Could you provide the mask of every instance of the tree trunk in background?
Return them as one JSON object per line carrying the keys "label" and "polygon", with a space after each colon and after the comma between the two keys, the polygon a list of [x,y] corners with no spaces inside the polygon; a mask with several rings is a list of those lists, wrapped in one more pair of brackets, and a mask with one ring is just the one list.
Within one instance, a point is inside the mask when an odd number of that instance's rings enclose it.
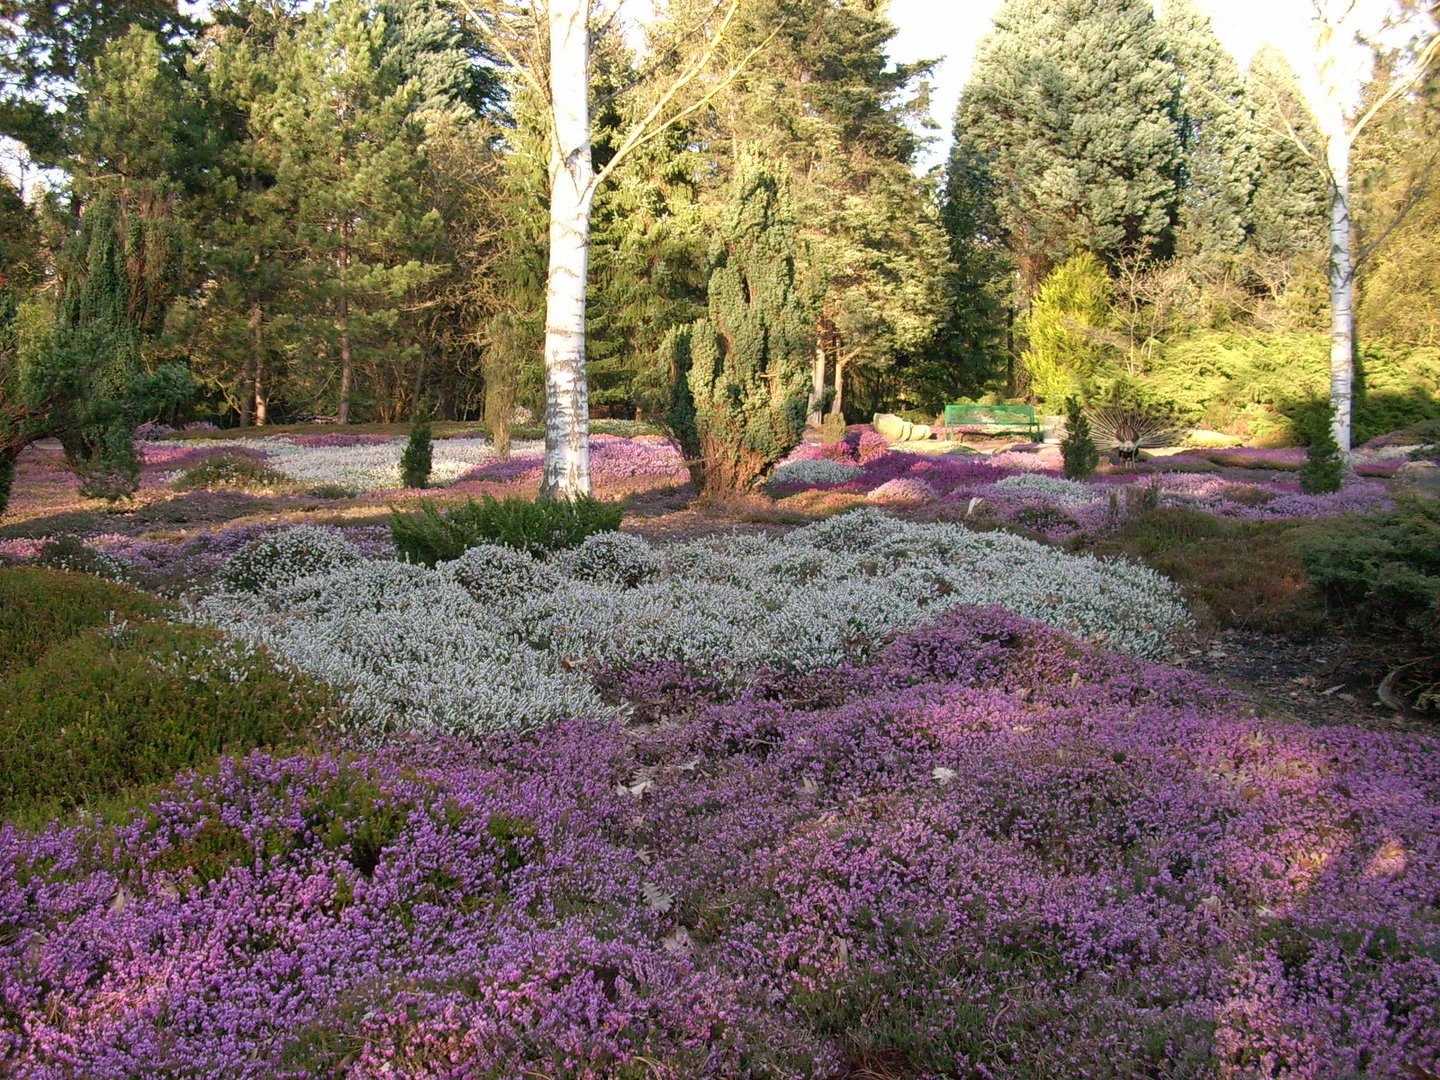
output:
{"label": "tree trunk in background", "polygon": [[1350,138],[1342,115],[1338,119],[1339,130],[1327,132],[1327,154],[1331,185],[1330,198],[1330,244],[1329,285],[1331,306],[1330,395],[1333,434],[1342,452],[1349,454],[1351,447],[1354,365],[1354,276],[1349,198],[1350,191],[1349,172]]}
{"label": "tree trunk in background", "polygon": [[812,370],[812,389],[809,404],[809,413],[808,422],[812,425],[819,425],[822,421],[822,406],[825,388],[826,361],[823,334],[817,334],[816,347]]}
{"label": "tree trunk in background", "polygon": [[353,380],[353,359],[348,320],[348,300],[342,292],[339,302],[339,325],[341,369],[337,417],[340,424],[349,423],[350,402]]}
{"label": "tree trunk in background", "polygon": [[239,426],[243,428],[251,426],[253,419],[255,400],[255,369],[257,358],[255,354],[247,354],[242,373],[240,387],[239,416]]}
{"label": "tree trunk in background", "polygon": [[585,319],[590,215],[594,192],[588,104],[588,0],[551,0],[549,7],[550,51],[550,87],[555,131],[549,165],[550,189],[549,269],[547,283],[545,341],[545,450],[541,497],[568,498],[591,494],[588,397],[585,364]]}
{"label": "tree trunk in background", "polygon": [[834,397],[831,413],[837,415],[843,415],[844,393],[844,375],[845,359],[836,353],[835,362]]}

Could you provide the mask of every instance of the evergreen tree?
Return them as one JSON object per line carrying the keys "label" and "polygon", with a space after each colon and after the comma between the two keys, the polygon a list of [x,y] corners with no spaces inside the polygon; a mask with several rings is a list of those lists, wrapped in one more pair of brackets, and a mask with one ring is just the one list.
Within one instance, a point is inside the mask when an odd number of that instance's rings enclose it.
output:
{"label": "evergreen tree", "polygon": [[1030,395],[1044,404],[1056,406],[1071,396],[1084,395],[1106,366],[1107,348],[1104,332],[1110,317],[1111,287],[1105,269],[1094,255],[1083,251],[1056,268],[1044,282],[1024,323],[1028,347],[1022,358],[1030,377]]}
{"label": "evergreen tree", "polygon": [[[698,175],[709,178],[708,202],[723,208],[743,149],[787,166],[798,229],[797,266],[817,298],[812,359],[812,415],[827,398],[833,411],[845,411],[849,376],[890,383],[896,363],[927,350],[946,314],[948,249],[931,192],[913,170],[918,143],[912,128],[926,108],[923,80],[930,64],[892,64],[885,51],[896,30],[874,0],[789,0],[785,3],[742,6],[733,35],[737,49],[764,44],[724,94],[724,107],[711,110],[690,137],[704,161]],[[707,0],[671,3],[668,33],[679,49]]]}
{"label": "evergreen tree", "polygon": [[424,488],[428,486],[433,466],[433,449],[431,421],[428,412],[422,408],[414,417],[400,463],[403,486],[407,488]]}
{"label": "evergreen tree", "polygon": [[998,218],[994,182],[985,161],[966,143],[953,144],[945,170],[941,200],[941,215],[950,249],[949,312],[937,343],[941,364],[911,364],[911,385],[917,387],[920,403],[937,409],[957,396],[976,396],[1001,380],[1013,391],[1008,335],[1012,308],[1013,263],[1003,243],[1003,234]]}
{"label": "evergreen tree", "polygon": [[1253,57],[1247,79],[1254,108],[1255,137],[1259,156],[1259,169],[1252,202],[1252,243],[1259,254],[1285,258],[1325,251],[1328,203],[1322,163],[1324,158],[1319,131],[1291,65],[1277,49],[1266,46]]}
{"label": "evergreen tree", "polygon": [[978,49],[972,74],[956,111],[955,142],[985,161],[994,183],[998,219],[1021,276],[1022,290],[1029,295],[1053,266],[1077,250],[1088,250],[1108,260],[1127,253],[1170,253],[1180,191],[1181,147],[1177,119],[1179,81],[1148,0],[1006,0]]}
{"label": "evergreen tree", "polygon": [[1183,186],[1179,225],[1180,247],[1187,252],[1233,254],[1241,250],[1251,230],[1251,201],[1259,169],[1255,127],[1244,78],[1234,60],[1215,35],[1209,18],[1200,12],[1193,0],[1167,0],[1160,29],[1181,79],[1180,132],[1183,161]]}
{"label": "evergreen tree", "polygon": [[1071,396],[1065,402],[1067,429],[1061,445],[1063,472],[1066,479],[1083,480],[1093,475],[1099,466],[1099,452],[1093,438],[1089,421],[1078,398]]}
{"label": "evergreen tree", "polygon": [[386,27],[384,51],[386,60],[397,67],[411,94],[412,106],[417,114],[447,114],[456,119],[470,120],[497,112],[504,95],[497,62],[479,32],[476,20],[463,18],[461,8],[451,0],[382,0],[377,9]]}
{"label": "evergreen tree", "polygon": [[712,253],[707,316],[672,333],[675,395],[669,419],[703,494],[714,498],[744,491],[799,443],[805,422],[813,331],[813,310],[805,298],[797,271],[795,226],[784,187],[775,174],[753,163],[743,161],[735,181],[734,198]]}
{"label": "evergreen tree", "polygon": [[441,223],[420,197],[421,132],[411,118],[411,93],[402,85],[398,68],[384,58],[385,25],[365,0],[338,0],[310,12],[296,36],[279,41],[274,94],[255,107],[264,136],[274,140],[279,152],[272,197],[295,224],[288,242],[297,255],[301,279],[295,325],[335,365],[306,389],[312,400],[334,400],[339,421],[348,422],[355,404],[358,372],[364,372],[369,392],[381,402],[404,402],[419,350],[400,329],[407,297],[436,280],[443,268],[433,260]]}

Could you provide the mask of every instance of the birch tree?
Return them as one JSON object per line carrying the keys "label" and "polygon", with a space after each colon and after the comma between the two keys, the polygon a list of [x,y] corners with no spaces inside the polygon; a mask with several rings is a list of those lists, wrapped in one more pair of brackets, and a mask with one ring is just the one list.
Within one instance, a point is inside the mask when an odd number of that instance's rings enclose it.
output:
{"label": "birch tree", "polygon": [[[1379,0],[1314,0],[1319,92],[1315,111],[1322,138],[1329,189],[1329,285],[1331,316],[1330,347],[1332,431],[1342,453],[1350,453],[1354,387],[1354,285],[1357,266],[1369,252],[1354,250],[1351,211],[1351,157],[1357,139],[1388,104],[1415,88],[1435,59],[1440,43],[1430,16],[1418,13],[1396,15],[1390,5]],[[1409,33],[1414,58],[1383,92],[1366,102],[1361,97],[1377,40],[1388,33]]]}
{"label": "birch tree", "polygon": [[568,498],[590,494],[588,383],[586,377],[585,323],[589,260],[590,218],[596,191],[624,161],[668,129],[708,105],[767,42],[759,43],[728,70],[716,71],[715,58],[742,0],[725,0],[712,6],[694,33],[705,35],[707,44],[690,59],[658,78],[650,88],[652,100],[628,129],[605,166],[597,171],[592,161],[589,86],[591,43],[599,27],[618,15],[598,0],[536,0],[518,7],[484,6],[482,0],[462,0],[467,10],[491,26],[494,45],[514,73],[545,103],[549,130],[549,249],[545,312],[545,449],[541,497]]}

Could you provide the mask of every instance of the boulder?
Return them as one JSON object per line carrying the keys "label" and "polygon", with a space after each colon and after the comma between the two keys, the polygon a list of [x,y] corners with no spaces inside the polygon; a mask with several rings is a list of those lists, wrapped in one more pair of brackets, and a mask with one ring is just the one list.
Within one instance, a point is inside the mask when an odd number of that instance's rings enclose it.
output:
{"label": "boulder", "polygon": [[911,425],[896,414],[876,413],[871,424],[879,434],[889,441],[894,442],[903,441],[906,431]]}
{"label": "boulder", "polygon": [[1440,465],[1429,461],[1412,461],[1404,464],[1395,473],[1390,483],[1390,487],[1393,493],[1401,495],[1414,495],[1431,498],[1440,497]]}

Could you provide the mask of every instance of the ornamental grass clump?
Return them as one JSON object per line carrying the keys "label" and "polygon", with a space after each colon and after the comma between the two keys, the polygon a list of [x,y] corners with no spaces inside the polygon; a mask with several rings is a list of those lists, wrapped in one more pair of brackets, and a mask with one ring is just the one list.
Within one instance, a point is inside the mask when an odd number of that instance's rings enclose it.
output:
{"label": "ornamental grass clump", "polygon": [[433,502],[422,502],[417,512],[392,511],[391,525],[394,544],[403,560],[430,566],[459,558],[467,549],[482,543],[500,544],[538,556],[575,547],[592,534],[619,529],[624,507],[585,496],[568,499],[495,498],[486,494],[480,501],[471,500],[441,512]]}

